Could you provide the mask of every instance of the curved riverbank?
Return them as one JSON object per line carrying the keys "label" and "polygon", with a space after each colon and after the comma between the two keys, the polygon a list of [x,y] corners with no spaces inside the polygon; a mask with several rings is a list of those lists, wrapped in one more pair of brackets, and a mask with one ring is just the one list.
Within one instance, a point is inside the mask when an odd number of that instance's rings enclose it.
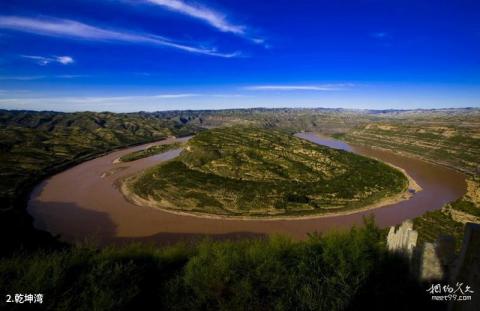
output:
{"label": "curved riverbank", "polygon": [[64,240],[77,241],[90,237],[101,243],[123,242],[135,240],[151,240],[163,243],[194,239],[206,235],[216,238],[243,236],[260,236],[276,233],[286,234],[298,238],[304,238],[307,233],[348,227],[362,222],[362,216],[373,214],[380,226],[389,226],[420,215],[427,211],[441,208],[444,204],[465,194],[466,187],[463,174],[447,168],[411,158],[402,157],[393,153],[356,146],[350,146],[357,153],[379,159],[401,168],[424,189],[409,199],[379,208],[360,211],[340,216],[323,215],[319,217],[302,219],[274,219],[267,221],[263,219],[246,220],[236,219],[217,219],[174,214],[156,209],[138,206],[125,200],[117,188],[118,180],[125,178],[162,161],[175,157],[181,150],[173,150],[163,154],[127,163],[112,163],[116,158],[144,147],[140,146],[115,152],[81,164],[46,180],[36,187],[32,193],[28,209],[35,220],[34,225],[38,228],[60,235]]}
{"label": "curved riverbank", "polygon": [[248,221],[255,220],[267,221],[284,220],[309,219],[313,219],[325,217],[340,216],[349,215],[378,208],[389,205],[396,204],[409,199],[416,193],[423,190],[409,174],[403,169],[397,166],[381,161],[402,172],[408,180],[408,185],[405,190],[397,194],[387,197],[381,199],[376,202],[354,209],[337,211],[333,210],[320,213],[305,215],[279,216],[274,215],[256,216],[248,216],[224,215],[191,211],[185,211],[164,207],[157,201],[153,199],[146,199],[141,197],[132,191],[130,186],[138,176],[131,176],[118,181],[117,185],[120,191],[124,196],[126,200],[138,206],[148,207],[160,210],[167,213],[182,216],[190,216],[211,219],[232,219]]}

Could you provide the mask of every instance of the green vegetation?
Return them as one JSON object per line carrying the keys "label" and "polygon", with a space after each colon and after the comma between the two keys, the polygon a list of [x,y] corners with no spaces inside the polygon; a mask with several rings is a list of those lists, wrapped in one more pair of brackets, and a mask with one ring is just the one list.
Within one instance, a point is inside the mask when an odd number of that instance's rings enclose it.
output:
{"label": "green vegetation", "polygon": [[187,135],[193,132],[196,128],[185,128],[181,126],[177,129],[178,123],[149,117],[143,117],[127,114],[99,113],[75,113],[71,114],[47,112],[38,113],[30,112],[10,112],[0,111],[0,194],[2,198],[14,197],[18,195],[17,191],[22,189],[23,184],[30,184],[32,179],[58,167],[67,165],[100,153],[124,146],[162,139],[172,135]]}
{"label": "green vegetation", "polygon": [[180,143],[172,143],[168,144],[164,144],[151,146],[145,149],[133,152],[121,157],[120,156],[120,161],[123,162],[128,162],[133,161],[144,158],[163,153],[168,151],[171,150],[180,148],[183,145]]}
{"label": "green vegetation", "polygon": [[378,122],[371,122],[353,129],[343,134],[341,139],[358,144],[369,146],[375,146],[438,163],[443,164],[474,175],[480,173],[480,165],[478,160],[480,156],[480,114],[475,110],[469,115],[440,115],[436,114],[408,116],[384,119]]}
{"label": "green vegetation", "polygon": [[280,108],[271,109],[261,108],[253,108],[251,109],[238,109],[195,111],[188,111],[166,112],[160,114],[168,114],[188,123],[208,128],[230,125],[240,125],[265,128],[270,129],[272,128],[285,130],[291,133],[303,131],[316,131],[328,134],[348,131],[353,128],[382,118],[375,113],[366,111],[339,109],[330,109],[316,108],[312,109]]}
{"label": "green vegetation", "polygon": [[316,145],[280,131],[259,129],[248,127],[226,127],[203,132],[197,135],[188,142],[180,157],[149,170],[129,184],[134,193],[145,199],[153,198],[159,206],[177,210],[225,215],[259,216],[276,215],[301,215],[348,210],[364,206],[406,190],[408,181],[401,172],[383,163],[347,152]]}
{"label": "green vegetation", "polygon": [[[198,244],[178,244],[167,248],[139,245],[103,248],[67,246],[45,232],[33,230],[31,217],[25,211],[29,189],[44,177],[108,151],[128,145],[150,142],[169,136],[185,136],[207,127],[240,124],[266,129],[282,129],[289,133],[305,130],[334,134],[338,139],[391,149],[478,174],[479,109],[428,111],[383,111],[379,112],[317,109],[248,109],[244,110],[165,112],[125,114],[0,111],[0,221],[2,248],[0,252],[0,287],[3,293],[44,293],[44,308],[59,310],[119,310],[146,309],[153,305],[170,310],[273,310],[291,310],[438,309],[444,305],[428,305],[425,284],[420,285],[410,277],[408,262],[385,251],[385,238],[370,222],[363,228],[320,236],[313,233],[308,240],[299,242],[277,237],[263,239],[222,242],[205,241]],[[256,215],[255,207],[262,197],[268,204],[263,211],[296,215],[344,209],[369,200],[355,195],[365,193],[375,182],[385,186],[389,179],[398,177],[395,170],[383,179],[384,167],[377,162],[297,141],[281,132],[257,130],[261,138],[253,142],[250,131],[236,133],[231,145],[223,145],[207,132],[197,137],[211,141],[213,148],[197,145],[189,153],[199,153],[202,157],[189,157],[187,152],[160,170],[175,182],[174,187],[159,193],[161,181],[144,174],[144,182],[152,182],[150,195],[157,199],[165,194],[175,194],[175,190],[200,189],[184,193],[189,208],[195,206],[199,211],[220,213]],[[478,216],[480,208],[480,178],[470,175],[468,195],[439,211],[431,212],[414,220],[420,241],[434,241],[439,234],[453,234],[460,245],[464,222]],[[301,152],[279,156],[283,144]],[[1,300],[0,309],[23,309],[24,305],[7,305]],[[213,185],[231,191],[210,193],[206,190]],[[359,178],[370,166],[375,173],[365,180]],[[370,194],[372,200],[388,194],[375,187],[378,192]],[[311,154],[321,155],[321,165],[317,168]],[[224,169],[232,164],[238,165],[237,171]],[[359,169],[349,173],[350,164]],[[315,191],[315,197],[310,197],[307,191]],[[295,183],[287,184],[290,177]]]}
{"label": "green vegetation", "polygon": [[414,219],[414,224],[415,228],[419,233],[419,241],[433,242],[441,235],[451,235],[457,240],[457,249],[461,248],[461,241],[463,240],[464,224],[468,222],[480,223],[480,206],[479,202],[480,198],[480,184],[478,178],[467,178],[468,189],[467,193],[462,197],[448,204],[440,210],[426,213],[420,217]]}
{"label": "green vegetation", "polygon": [[456,210],[478,217],[480,217],[480,207],[476,206],[475,203],[464,199],[465,198],[461,198],[450,204],[451,207]]}
{"label": "green vegetation", "polygon": [[448,209],[444,209],[435,211],[428,212],[421,216],[414,219],[414,229],[419,232],[417,245],[420,245],[425,242],[434,242],[442,235],[449,235],[455,238],[457,250],[459,250],[463,239],[464,229],[464,224],[453,219],[451,214]]}
{"label": "green vegetation", "polygon": [[[313,234],[307,241],[297,242],[279,237],[264,239],[219,242],[205,241],[194,246],[180,244],[165,248],[137,244],[120,247],[109,247],[99,250],[92,247],[74,247],[60,251],[29,254],[20,253],[0,261],[0,288],[7,293],[44,293],[44,309],[52,310],[140,310],[153,308],[163,310],[360,310],[368,309],[430,310],[433,306],[424,292],[427,285],[420,285],[411,276],[407,262],[400,257],[388,253],[385,248],[384,238],[369,219],[365,226],[342,233],[333,233],[323,236]],[[8,305],[8,307],[20,309],[26,305]],[[7,307],[2,299],[0,307]]]}
{"label": "green vegetation", "polygon": [[174,120],[167,117],[139,114],[95,113],[91,112],[75,113],[41,112],[20,111],[0,111],[0,235],[6,237],[0,253],[8,251],[21,245],[35,247],[42,243],[51,243],[53,239],[49,238],[48,234],[39,232],[33,229],[30,216],[24,211],[30,189],[43,178],[71,166],[116,148],[158,140],[171,136],[186,136],[198,131],[199,127],[185,124],[178,120]]}
{"label": "green vegetation", "polygon": [[362,124],[358,124],[350,129],[333,135],[336,138],[352,143],[383,148],[409,156],[419,157],[425,160],[451,167],[467,173],[468,192],[465,196],[445,206],[442,210],[429,212],[414,220],[414,227],[419,233],[419,242],[433,242],[441,235],[451,235],[456,238],[458,248],[460,247],[466,222],[480,222],[480,180],[478,176],[480,172],[480,121],[480,109],[455,109],[408,111],[386,114],[379,118],[374,118]]}

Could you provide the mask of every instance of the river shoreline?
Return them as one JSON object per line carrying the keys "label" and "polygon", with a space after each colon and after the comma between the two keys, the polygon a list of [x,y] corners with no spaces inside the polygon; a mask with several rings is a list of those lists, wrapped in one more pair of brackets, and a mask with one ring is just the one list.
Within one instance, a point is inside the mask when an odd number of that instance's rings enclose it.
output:
{"label": "river shoreline", "polygon": [[[209,219],[232,219],[248,221],[252,220],[265,221],[287,220],[298,219],[313,219],[349,215],[364,211],[368,211],[374,209],[394,204],[399,203],[405,200],[409,200],[414,194],[422,190],[415,180],[402,168],[376,158],[374,159],[402,172],[408,181],[408,186],[401,192],[381,199],[376,202],[360,207],[349,210],[337,211],[319,212],[315,214],[307,215],[280,215],[282,216],[268,215],[257,216],[251,215],[224,215],[182,210],[177,210],[163,206],[159,202],[152,199],[145,199],[134,193],[130,188],[131,183],[141,174],[141,172],[118,181],[118,188],[127,201],[138,206],[143,206],[156,209],[179,216],[190,216]],[[314,136],[319,134],[312,133]],[[120,163],[115,160],[114,163]],[[300,137],[303,139],[309,139]],[[413,189],[414,193],[411,192]]]}
{"label": "river shoreline", "polygon": [[[130,177],[147,168],[176,157],[181,151],[175,150],[163,154],[126,163],[112,164],[114,160],[128,153],[144,148],[150,143],[144,145],[123,149],[82,163],[46,179],[36,186],[30,195],[27,209],[34,220],[34,226],[39,229],[48,231],[54,235],[60,235],[61,239],[70,242],[76,242],[91,238],[104,245],[137,241],[150,241],[161,244],[196,239],[203,237],[221,238],[263,236],[273,234],[280,234],[299,239],[306,239],[309,233],[345,229],[355,225],[361,225],[365,216],[373,215],[379,227],[387,227],[421,215],[427,211],[439,209],[445,204],[462,196],[466,191],[465,175],[454,170],[422,161],[397,155],[391,152],[380,151],[352,145],[362,155],[376,158],[402,168],[424,190],[414,194],[410,199],[380,207],[363,210],[356,209],[347,214],[334,216],[330,215],[309,215],[305,218],[293,217],[271,219],[257,218],[245,220],[232,218],[214,218],[196,217],[191,214],[179,215],[163,211],[157,208],[138,206],[127,201],[120,191],[118,181]],[[155,143],[167,143],[163,140]]]}

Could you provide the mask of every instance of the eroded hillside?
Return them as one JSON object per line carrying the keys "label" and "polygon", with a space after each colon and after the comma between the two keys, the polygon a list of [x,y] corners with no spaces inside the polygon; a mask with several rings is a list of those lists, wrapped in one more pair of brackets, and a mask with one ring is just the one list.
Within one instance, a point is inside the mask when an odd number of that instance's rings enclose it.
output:
{"label": "eroded hillside", "polygon": [[392,117],[356,127],[340,137],[346,141],[369,146],[373,146],[391,150],[449,166],[471,174],[480,174],[480,113],[477,109],[460,113],[450,114],[438,112],[430,113],[404,114],[400,117]]}
{"label": "eroded hillside", "polygon": [[313,214],[353,209],[361,207],[406,190],[408,182],[401,172],[383,163],[347,152],[316,145],[280,131],[269,130],[247,127],[227,127],[202,132],[190,140],[179,158],[151,169],[134,180],[129,182],[131,189],[137,197],[151,205],[174,210],[225,215],[252,216]]}

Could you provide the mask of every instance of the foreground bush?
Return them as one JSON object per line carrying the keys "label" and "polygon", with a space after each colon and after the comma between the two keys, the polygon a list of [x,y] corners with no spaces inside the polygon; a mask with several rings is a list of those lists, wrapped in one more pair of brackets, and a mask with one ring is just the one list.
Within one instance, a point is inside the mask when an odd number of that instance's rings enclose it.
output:
{"label": "foreground bush", "polygon": [[296,242],[279,236],[268,239],[218,242],[204,241],[195,246],[182,244],[164,248],[139,244],[121,247],[110,247],[99,250],[92,247],[78,247],[52,253],[20,254],[0,262],[0,287],[4,294],[25,293],[44,293],[44,307],[58,310],[140,310],[154,304],[158,309],[177,310],[325,310],[362,309],[367,306],[371,309],[403,309],[411,306],[429,308],[424,303],[424,289],[409,277],[408,266],[401,258],[387,255],[380,232],[370,221],[363,228],[352,228],[349,232],[310,236],[306,241]]}

